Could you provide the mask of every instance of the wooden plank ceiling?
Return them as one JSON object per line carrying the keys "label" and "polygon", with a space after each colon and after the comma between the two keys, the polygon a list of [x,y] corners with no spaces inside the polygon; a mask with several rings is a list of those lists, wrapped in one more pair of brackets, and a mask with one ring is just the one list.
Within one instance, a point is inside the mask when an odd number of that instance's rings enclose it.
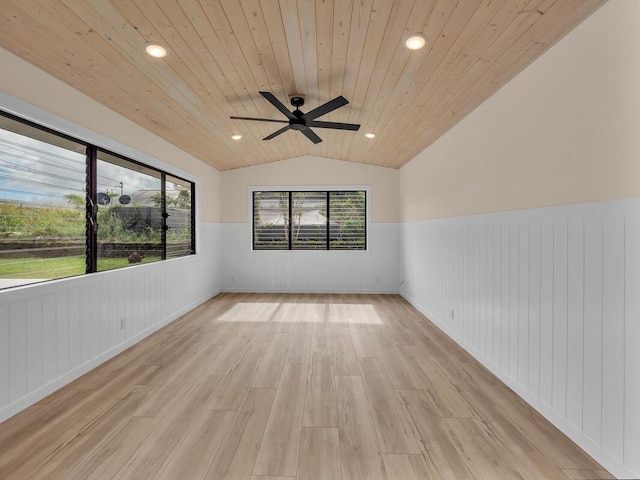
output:
{"label": "wooden plank ceiling", "polygon": [[[0,45],[218,169],[224,170],[307,155],[399,168],[443,134],[605,2],[601,0],[172,0],[0,0]],[[257,92],[270,91],[289,107],[288,96],[297,93],[306,95],[305,112],[341,94],[351,103],[318,119],[362,124],[359,132],[315,129],[324,142],[314,145],[299,132],[289,131],[269,141],[260,140],[282,126],[276,123],[230,120],[229,115],[285,119],[282,115]],[[408,32],[423,32],[428,37],[427,47],[416,52],[405,49],[400,42]],[[163,59],[148,57],[143,49],[148,41],[168,46],[169,55]],[[376,133],[373,141],[363,137],[366,132]],[[236,133],[244,135],[240,142],[230,139]]]}

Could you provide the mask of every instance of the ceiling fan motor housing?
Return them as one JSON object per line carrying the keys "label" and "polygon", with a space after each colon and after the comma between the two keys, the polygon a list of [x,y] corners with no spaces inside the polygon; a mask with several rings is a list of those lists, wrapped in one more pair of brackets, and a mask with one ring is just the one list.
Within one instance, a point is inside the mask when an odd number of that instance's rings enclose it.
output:
{"label": "ceiling fan motor housing", "polygon": [[290,96],[290,103],[295,107],[299,109],[300,107],[304,105],[305,101],[305,97],[299,94],[295,94]]}

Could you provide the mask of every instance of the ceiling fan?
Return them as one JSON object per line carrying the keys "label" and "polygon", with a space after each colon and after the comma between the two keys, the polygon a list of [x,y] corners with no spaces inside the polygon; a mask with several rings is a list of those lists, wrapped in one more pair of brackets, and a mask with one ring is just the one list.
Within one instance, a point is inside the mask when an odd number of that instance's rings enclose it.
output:
{"label": "ceiling fan", "polygon": [[360,124],[343,123],[335,122],[318,121],[315,119],[349,103],[343,96],[339,96],[312,110],[305,114],[298,109],[304,105],[304,97],[300,95],[295,95],[291,97],[291,104],[296,108],[292,112],[271,93],[261,91],[260,94],[286,116],[288,120],[269,119],[245,117],[231,116],[231,119],[274,122],[279,123],[287,123],[289,124],[262,139],[264,140],[270,140],[290,129],[299,131],[315,144],[322,142],[322,139],[309,127],[326,128],[357,131],[360,127]]}

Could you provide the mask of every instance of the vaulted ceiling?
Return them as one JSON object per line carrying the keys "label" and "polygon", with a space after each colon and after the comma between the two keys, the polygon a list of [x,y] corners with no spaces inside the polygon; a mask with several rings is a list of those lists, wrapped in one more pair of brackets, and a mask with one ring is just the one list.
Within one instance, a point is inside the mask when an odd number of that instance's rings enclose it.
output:
{"label": "vaulted ceiling", "polygon": [[[605,2],[600,0],[154,0],[0,0],[0,45],[218,169],[224,170],[306,155],[312,155],[397,168],[422,151]],[[230,116],[262,117],[283,120],[284,116],[257,92],[270,91],[286,106],[292,93],[306,96],[305,112],[341,94],[351,103],[318,119],[362,124],[359,132],[316,129],[323,142],[315,145],[297,131],[288,131],[267,142],[261,139],[283,126],[277,123],[231,120]],[[409,32],[424,32],[429,41],[423,50],[412,51],[402,47],[402,39]],[[148,41],[166,46],[170,53],[163,59],[150,58],[144,51]],[[366,131],[377,135],[372,141],[364,137]],[[244,135],[241,140],[231,140],[232,133]]]}

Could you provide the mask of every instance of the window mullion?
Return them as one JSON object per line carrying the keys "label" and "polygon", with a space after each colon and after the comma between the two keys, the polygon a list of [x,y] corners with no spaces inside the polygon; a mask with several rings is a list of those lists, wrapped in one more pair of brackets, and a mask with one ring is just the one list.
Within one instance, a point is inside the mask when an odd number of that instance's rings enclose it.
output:
{"label": "window mullion", "polygon": [[166,261],[167,255],[167,229],[168,231],[167,219],[169,215],[167,212],[166,191],[166,176],[164,172],[161,172],[161,183],[160,187],[161,191],[161,215],[162,219],[161,234],[161,259]]}
{"label": "window mullion", "polygon": [[367,215],[368,214],[367,209],[367,193],[365,190],[364,195],[364,250],[366,250],[368,245],[367,240],[368,236]]}
{"label": "window mullion", "polygon": [[328,190],[326,193],[326,213],[327,211],[326,220],[326,249],[330,251],[330,193]]}
{"label": "window mullion", "polygon": [[85,169],[86,177],[86,226],[85,273],[92,273],[97,271],[97,260],[98,254],[97,250],[98,242],[97,236],[98,224],[97,214],[98,210],[97,197],[97,151],[96,147],[89,145],[86,150],[86,165]]}
{"label": "window mullion", "polygon": [[196,253],[196,208],[195,183],[191,183],[190,195],[191,201],[190,207],[191,221],[191,255]]}
{"label": "window mullion", "polygon": [[293,192],[289,191],[288,194],[289,199],[288,204],[288,250],[292,250],[292,234],[293,230],[292,213],[292,204]]}

